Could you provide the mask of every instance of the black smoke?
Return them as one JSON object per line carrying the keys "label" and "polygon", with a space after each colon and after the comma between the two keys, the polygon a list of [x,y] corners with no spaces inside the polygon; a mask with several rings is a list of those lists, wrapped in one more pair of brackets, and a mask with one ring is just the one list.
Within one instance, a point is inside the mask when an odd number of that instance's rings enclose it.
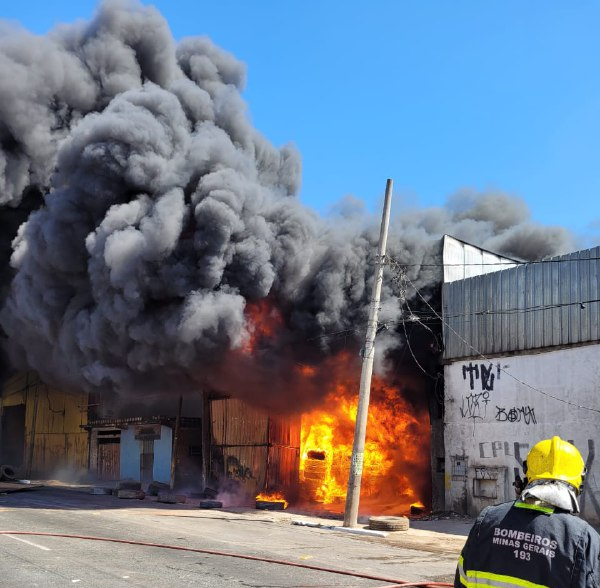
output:
{"label": "black smoke", "polygon": [[[0,31],[0,192],[2,325],[5,350],[14,369],[36,369],[45,381],[68,388],[129,394],[192,389],[210,381],[212,372],[254,389],[285,392],[295,364],[314,361],[344,346],[359,348],[366,322],[379,224],[347,201],[332,218],[322,219],[303,206],[297,198],[301,174],[300,158],[293,146],[274,147],[250,124],[242,96],[245,66],[206,38],[190,38],[176,44],[163,17],[154,9],[132,2],[103,2],[91,23],[61,26],[42,38],[5,26]],[[572,248],[567,232],[530,223],[527,208],[519,199],[501,194],[461,193],[442,209],[407,211],[392,220],[388,248],[391,255],[407,265],[410,279],[425,291],[440,278],[440,269],[423,264],[435,259],[440,236],[446,233],[513,257],[540,258]],[[253,336],[247,306],[265,299],[280,311],[283,323],[279,335],[258,353],[254,377],[246,378],[253,362],[225,362]],[[394,324],[403,312],[396,281],[386,280],[382,294],[382,319]],[[391,349],[400,345],[401,333],[393,328],[381,335],[382,346]]]}

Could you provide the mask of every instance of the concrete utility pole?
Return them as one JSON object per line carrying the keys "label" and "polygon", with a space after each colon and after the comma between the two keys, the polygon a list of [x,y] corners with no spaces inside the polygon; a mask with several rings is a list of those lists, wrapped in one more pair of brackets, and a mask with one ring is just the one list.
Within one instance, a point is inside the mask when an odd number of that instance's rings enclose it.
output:
{"label": "concrete utility pole", "polygon": [[378,315],[382,281],[390,212],[393,180],[387,179],[384,207],[380,231],[379,245],[376,270],[371,299],[370,313],[367,328],[363,357],[358,406],[356,420],[350,471],[346,500],[343,527],[353,527],[357,525],[358,512],[364,455],[367,420],[374,355],[374,343],[378,325]]}

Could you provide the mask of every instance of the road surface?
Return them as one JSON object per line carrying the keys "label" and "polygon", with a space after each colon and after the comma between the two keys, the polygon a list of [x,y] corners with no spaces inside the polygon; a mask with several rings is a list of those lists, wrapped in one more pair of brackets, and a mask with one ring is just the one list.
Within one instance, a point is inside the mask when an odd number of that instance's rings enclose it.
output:
{"label": "road surface", "polygon": [[[0,496],[0,584],[1,588],[33,587],[124,588],[251,587],[264,588],[319,587],[340,586],[363,588],[389,586],[392,581],[451,581],[461,543],[434,533],[420,537],[422,548],[408,549],[393,537],[402,533],[391,533],[387,538],[353,535],[341,531],[294,525],[291,521],[315,523],[313,519],[284,512],[257,511],[253,509],[203,510],[192,504],[164,505],[148,498],[142,501],[92,495],[84,489],[44,488]],[[363,578],[274,563],[273,560],[304,566],[339,570],[372,577]]]}

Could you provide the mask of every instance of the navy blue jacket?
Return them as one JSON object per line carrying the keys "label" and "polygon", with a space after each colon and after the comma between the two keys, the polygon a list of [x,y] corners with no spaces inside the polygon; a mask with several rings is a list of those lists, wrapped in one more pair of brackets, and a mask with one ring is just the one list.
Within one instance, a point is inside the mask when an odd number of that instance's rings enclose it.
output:
{"label": "navy blue jacket", "polygon": [[485,508],[475,522],[460,556],[454,583],[454,588],[474,588],[479,585],[488,588],[600,588],[600,536],[587,522],[568,512],[525,503],[518,500]]}

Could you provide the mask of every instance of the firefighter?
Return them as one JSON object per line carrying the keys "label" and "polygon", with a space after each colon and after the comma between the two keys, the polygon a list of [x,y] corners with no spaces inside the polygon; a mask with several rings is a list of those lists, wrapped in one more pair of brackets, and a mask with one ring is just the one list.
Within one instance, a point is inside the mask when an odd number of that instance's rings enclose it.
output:
{"label": "firefighter", "polygon": [[485,508],[477,518],[460,556],[454,582],[454,588],[473,588],[479,585],[490,588],[600,588],[600,536],[588,523],[576,516],[579,512],[578,496],[581,492],[586,471],[584,461],[576,447],[557,436],[543,440],[532,447],[523,466],[525,476],[524,485],[515,501]]}

